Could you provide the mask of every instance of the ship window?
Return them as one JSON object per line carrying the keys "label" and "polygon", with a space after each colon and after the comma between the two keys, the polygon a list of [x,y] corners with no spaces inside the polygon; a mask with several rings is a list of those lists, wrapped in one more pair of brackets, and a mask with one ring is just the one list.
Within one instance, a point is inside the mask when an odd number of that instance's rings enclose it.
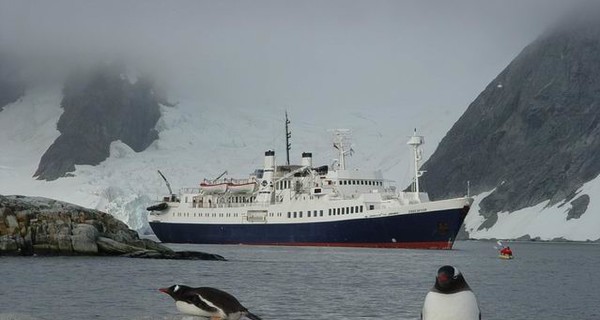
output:
{"label": "ship window", "polygon": [[315,217],[317,217],[317,210],[314,210],[313,215]]}
{"label": "ship window", "polygon": [[369,205],[369,210],[374,210],[374,205]]}
{"label": "ship window", "polygon": [[350,213],[354,213],[354,207],[350,207]]}
{"label": "ship window", "polygon": [[299,218],[302,218],[303,213],[301,210],[299,213]]}
{"label": "ship window", "polygon": [[330,207],[328,210],[328,215],[331,216],[331,212],[332,210]]}
{"label": "ship window", "polygon": [[345,214],[345,208],[341,208],[341,213],[342,215]]}
{"label": "ship window", "polygon": [[288,218],[291,218],[291,212],[286,213],[288,214]]}
{"label": "ship window", "polygon": [[359,207],[360,209],[361,214],[363,211],[363,206],[362,205]]}
{"label": "ship window", "polygon": [[311,211],[308,211],[307,213],[307,217],[311,217]]}
{"label": "ship window", "polygon": [[233,215],[236,217],[239,215],[236,213]]}
{"label": "ship window", "polygon": [[293,218],[296,218],[297,216],[297,212],[293,212]]}
{"label": "ship window", "polygon": [[320,216],[323,216],[323,210],[320,210]]}
{"label": "ship window", "polygon": [[339,208],[337,208],[337,215],[340,215],[341,211],[341,209]]}

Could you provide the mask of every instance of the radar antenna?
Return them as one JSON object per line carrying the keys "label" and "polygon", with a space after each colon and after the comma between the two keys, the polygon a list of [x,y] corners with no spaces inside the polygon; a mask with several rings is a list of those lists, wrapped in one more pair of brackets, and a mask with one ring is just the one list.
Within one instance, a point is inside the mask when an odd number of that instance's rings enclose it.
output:
{"label": "radar antenna", "polygon": [[345,170],[346,162],[346,156],[351,156],[354,152],[350,144],[350,137],[351,131],[348,129],[332,129],[334,130],[329,130],[334,132],[334,138],[333,147],[338,150],[339,157],[337,161],[337,165],[339,170]]}

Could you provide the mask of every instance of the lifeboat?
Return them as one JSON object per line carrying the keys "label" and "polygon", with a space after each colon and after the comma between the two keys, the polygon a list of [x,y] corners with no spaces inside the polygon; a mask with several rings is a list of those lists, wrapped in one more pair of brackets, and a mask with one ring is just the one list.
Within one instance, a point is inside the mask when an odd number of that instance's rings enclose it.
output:
{"label": "lifeboat", "polygon": [[228,183],[228,190],[233,194],[248,194],[254,192],[256,187],[256,183],[254,182],[247,182],[245,183]]}
{"label": "lifeboat", "polygon": [[218,183],[202,182],[200,185],[200,189],[202,190],[204,194],[217,194],[224,193],[226,192],[228,187],[228,183],[223,183],[225,182]]}

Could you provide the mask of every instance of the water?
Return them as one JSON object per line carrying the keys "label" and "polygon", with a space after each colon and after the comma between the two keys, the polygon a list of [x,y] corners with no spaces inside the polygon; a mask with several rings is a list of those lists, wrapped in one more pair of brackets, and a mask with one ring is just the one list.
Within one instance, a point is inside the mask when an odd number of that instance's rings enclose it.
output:
{"label": "water", "polygon": [[214,286],[232,293],[249,309],[266,320],[375,319],[418,319],[424,296],[433,284],[435,273],[441,265],[452,264],[460,269],[478,298],[484,319],[600,319],[600,307],[597,302],[600,291],[600,244],[511,243],[516,258],[512,260],[498,260],[492,242],[456,242],[454,251],[378,249],[269,247],[187,245],[172,245],[177,250],[197,250],[221,254],[230,260],[225,262],[151,260],[114,257],[0,257],[0,319],[183,319],[176,309],[172,299],[156,289],[178,283],[193,286]]}

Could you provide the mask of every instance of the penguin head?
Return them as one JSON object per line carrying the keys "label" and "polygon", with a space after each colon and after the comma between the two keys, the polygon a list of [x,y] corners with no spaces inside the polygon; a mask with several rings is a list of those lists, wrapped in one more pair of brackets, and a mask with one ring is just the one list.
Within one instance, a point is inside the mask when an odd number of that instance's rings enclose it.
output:
{"label": "penguin head", "polygon": [[169,295],[177,301],[177,297],[181,296],[183,293],[190,289],[190,287],[184,285],[180,285],[176,284],[171,286],[167,288],[159,288],[159,291],[165,293]]}
{"label": "penguin head", "polygon": [[454,266],[447,265],[440,268],[439,267],[436,278],[435,288],[442,292],[449,292],[454,291],[467,285],[465,280],[460,271]]}

